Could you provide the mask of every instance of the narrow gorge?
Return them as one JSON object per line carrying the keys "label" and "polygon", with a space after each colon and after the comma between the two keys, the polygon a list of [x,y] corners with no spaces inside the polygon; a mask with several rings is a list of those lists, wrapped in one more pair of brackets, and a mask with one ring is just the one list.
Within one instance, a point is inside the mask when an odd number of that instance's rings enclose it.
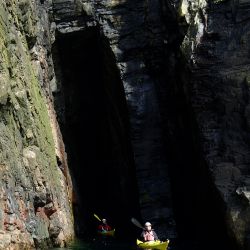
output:
{"label": "narrow gorge", "polygon": [[51,249],[55,247],[65,247],[77,237],[95,235],[96,225],[93,213],[108,217],[117,230],[117,237],[134,240],[137,236],[136,228],[130,221],[131,217],[138,218],[142,222],[151,221],[161,239],[169,238],[172,242],[191,249],[250,250],[250,139],[250,110],[249,95],[250,77],[249,73],[250,57],[250,0],[38,0],[1,0],[0,11],[0,186],[0,249]]}

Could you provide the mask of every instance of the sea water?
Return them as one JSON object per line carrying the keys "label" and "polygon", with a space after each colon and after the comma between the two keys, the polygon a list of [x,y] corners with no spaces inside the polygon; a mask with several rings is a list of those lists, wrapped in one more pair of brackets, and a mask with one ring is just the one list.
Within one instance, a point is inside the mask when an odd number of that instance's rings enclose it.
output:
{"label": "sea water", "polygon": [[[104,238],[101,239],[99,238],[95,239],[89,240],[76,240],[69,246],[65,248],[53,248],[53,250],[136,250],[140,249],[136,246],[136,239],[132,242],[117,239],[113,238],[106,239]],[[179,242],[175,242],[170,240],[170,242],[169,246],[167,250],[225,250],[224,243],[222,246],[220,242],[213,242],[212,244],[208,242],[197,242],[193,240],[187,240]],[[227,247],[226,250],[230,250],[232,249]]]}
{"label": "sea water", "polygon": [[114,239],[107,239],[103,238],[105,239],[94,239],[90,241],[88,240],[76,240],[66,248],[53,248],[53,250],[99,250],[136,250],[137,248],[136,244],[131,242],[126,242]]}

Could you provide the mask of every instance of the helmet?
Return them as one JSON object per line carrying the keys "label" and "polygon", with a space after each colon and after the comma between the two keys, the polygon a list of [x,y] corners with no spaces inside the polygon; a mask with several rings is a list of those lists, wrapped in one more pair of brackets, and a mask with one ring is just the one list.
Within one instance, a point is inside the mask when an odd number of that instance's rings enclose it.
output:
{"label": "helmet", "polygon": [[147,226],[151,226],[151,223],[150,222],[146,222],[145,224],[145,228]]}
{"label": "helmet", "polygon": [[106,223],[107,222],[105,218],[103,218],[102,221],[104,223]]}

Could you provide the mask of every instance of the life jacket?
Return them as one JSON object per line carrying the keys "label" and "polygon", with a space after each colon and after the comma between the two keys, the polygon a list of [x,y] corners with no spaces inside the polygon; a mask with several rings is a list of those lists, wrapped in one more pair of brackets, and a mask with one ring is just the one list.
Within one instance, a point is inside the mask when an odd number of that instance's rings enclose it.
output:
{"label": "life jacket", "polygon": [[103,225],[99,225],[98,228],[99,231],[110,231],[111,229],[111,227],[109,225],[105,224]]}
{"label": "life jacket", "polygon": [[150,232],[146,231],[143,232],[143,237],[145,242],[148,241],[154,241],[155,240],[154,233],[152,230]]}

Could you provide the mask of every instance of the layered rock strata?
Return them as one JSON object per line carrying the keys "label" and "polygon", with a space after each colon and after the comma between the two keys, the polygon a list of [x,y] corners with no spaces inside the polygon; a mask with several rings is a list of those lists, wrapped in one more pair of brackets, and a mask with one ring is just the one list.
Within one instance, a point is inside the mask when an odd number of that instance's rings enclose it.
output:
{"label": "layered rock strata", "polygon": [[0,249],[28,249],[42,247],[47,249],[51,246],[62,246],[73,237],[73,221],[71,209],[71,181],[67,167],[67,160],[62,139],[55,115],[51,93],[51,86],[53,86],[54,76],[53,67],[50,52],[50,26],[47,9],[43,8],[40,1],[11,1],[1,1],[0,12],[0,97],[0,186]]}
{"label": "layered rock strata", "polygon": [[190,82],[185,84],[186,92],[193,108],[198,126],[204,158],[214,185],[221,198],[221,206],[224,212],[224,218],[231,236],[235,238],[242,249],[249,249],[249,176],[249,126],[249,45],[249,19],[250,1],[226,1],[222,0],[206,1],[193,1],[185,0],[181,2],[176,1],[176,9],[185,20],[189,27],[182,44],[182,50],[190,69]]}

